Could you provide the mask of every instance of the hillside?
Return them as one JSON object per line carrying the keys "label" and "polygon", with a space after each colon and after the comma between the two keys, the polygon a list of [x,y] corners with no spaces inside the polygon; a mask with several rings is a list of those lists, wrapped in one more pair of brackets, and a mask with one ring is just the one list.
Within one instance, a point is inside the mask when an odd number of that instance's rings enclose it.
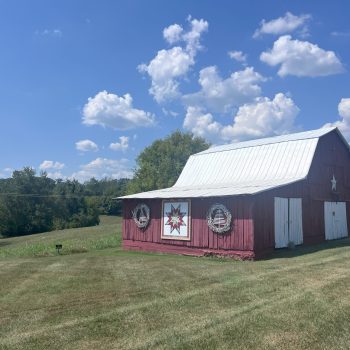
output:
{"label": "hillside", "polygon": [[120,247],[121,241],[120,228],[121,218],[113,216],[100,216],[101,223],[98,226],[61,230],[16,237],[0,239],[0,258],[10,256],[19,257],[32,256],[39,257],[56,255],[55,244],[62,244],[63,249],[60,253],[64,255],[73,253],[86,252],[91,250],[102,249],[110,247]]}
{"label": "hillside", "polygon": [[[100,226],[83,229],[73,229],[24,237],[0,240],[0,349],[219,349],[348,349],[350,342],[350,304],[348,294],[350,287],[350,240],[348,239],[314,247],[276,253],[271,259],[257,262],[244,262],[225,259],[187,257],[183,256],[125,252],[120,249],[120,219],[103,218]],[[54,247],[55,242],[63,243],[63,255],[57,256]]]}

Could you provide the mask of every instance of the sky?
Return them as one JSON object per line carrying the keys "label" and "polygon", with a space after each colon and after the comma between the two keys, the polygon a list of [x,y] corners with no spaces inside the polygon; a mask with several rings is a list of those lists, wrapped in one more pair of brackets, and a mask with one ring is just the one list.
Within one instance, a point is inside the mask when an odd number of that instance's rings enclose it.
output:
{"label": "sky", "polygon": [[215,145],[319,128],[325,126],[337,126],[350,142],[350,40],[350,1],[228,1],[186,0],[172,1],[52,0],[10,1],[0,0],[0,145],[2,150],[0,160],[0,178],[10,177],[13,170],[29,166],[38,172],[45,171],[51,178],[75,178],[82,182],[92,178],[113,178],[132,177],[137,155],[154,141],[178,130],[187,131],[204,138]]}

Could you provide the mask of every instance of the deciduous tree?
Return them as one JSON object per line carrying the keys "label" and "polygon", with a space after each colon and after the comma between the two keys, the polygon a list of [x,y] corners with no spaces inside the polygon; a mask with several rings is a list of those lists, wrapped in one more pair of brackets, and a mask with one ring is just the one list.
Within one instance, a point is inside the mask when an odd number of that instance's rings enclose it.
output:
{"label": "deciduous tree", "polygon": [[175,183],[190,155],[200,152],[206,149],[210,146],[203,138],[195,137],[190,133],[185,133],[176,131],[164,139],[157,140],[141,152],[137,158],[137,167],[135,171],[134,177],[128,186],[128,193],[135,193],[169,187]]}

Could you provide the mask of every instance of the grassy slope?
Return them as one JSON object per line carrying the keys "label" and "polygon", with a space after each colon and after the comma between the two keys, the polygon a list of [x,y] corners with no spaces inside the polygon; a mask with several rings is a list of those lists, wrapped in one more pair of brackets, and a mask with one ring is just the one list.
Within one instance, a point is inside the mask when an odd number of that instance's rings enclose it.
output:
{"label": "grassy slope", "polygon": [[74,229],[69,229],[32,235],[2,239],[0,237],[0,258],[10,256],[17,257],[34,256],[38,257],[43,256],[51,256],[56,255],[55,244],[63,244],[62,254],[68,254],[72,253],[85,252],[90,250],[101,249],[112,247],[120,247],[121,240],[120,229],[121,218],[115,217],[102,216],[101,221],[99,226]]}
{"label": "grassy slope", "polygon": [[[273,259],[256,262],[245,262],[207,258],[197,258],[169,255],[122,252],[119,247],[96,250],[100,245],[84,244],[85,240],[107,240],[116,230],[116,223],[104,221],[101,227],[71,230],[27,237],[33,245],[37,243],[44,244],[55,242],[58,237],[66,242],[84,241],[79,245],[87,247],[88,253],[41,257],[29,257],[33,252],[21,248],[26,238],[11,239],[11,244],[1,246],[4,240],[0,240],[0,254],[8,256],[0,259],[0,349],[235,349],[349,349],[350,339],[350,240],[334,242],[316,249],[303,248],[292,252],[276,254]],[[10,256],[16,251],[24,257]]]}

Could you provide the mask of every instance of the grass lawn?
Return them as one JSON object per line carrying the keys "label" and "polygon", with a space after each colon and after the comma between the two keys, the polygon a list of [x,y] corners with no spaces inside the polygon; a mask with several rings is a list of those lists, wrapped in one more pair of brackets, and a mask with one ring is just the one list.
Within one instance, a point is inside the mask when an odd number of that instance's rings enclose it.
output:
{"label": "grass lawn", "polygon": [[[0,239],[0,349],[171,349],[350,349],[350,243],[348,239],[308,248],[299,248],[293,251],[278,252],[271,259],[257,262],[244,262],[225,259],[191,257],[133,252],[123,252],[120,248],[120,218],[103,218],[99,227],[67,230],[10,239]],[[56,256],[54,246],[55,242],[63,244],[63,255]]]}
{"label": "grass lawn", "polygon": [[55,247],[56,244],[63,244],[62,254],[68,254],[86,252],[92,250],[116,247],[120,247],[121,243],[120,227],[121,223],[121,218],[117,217],[100,216],[100,225],[92,227],[69,229],[38,234],[4,239],[0,239],[0,258],[12,256],[15,257],[24,257],[31,256],[40,257],[57,255]]}

